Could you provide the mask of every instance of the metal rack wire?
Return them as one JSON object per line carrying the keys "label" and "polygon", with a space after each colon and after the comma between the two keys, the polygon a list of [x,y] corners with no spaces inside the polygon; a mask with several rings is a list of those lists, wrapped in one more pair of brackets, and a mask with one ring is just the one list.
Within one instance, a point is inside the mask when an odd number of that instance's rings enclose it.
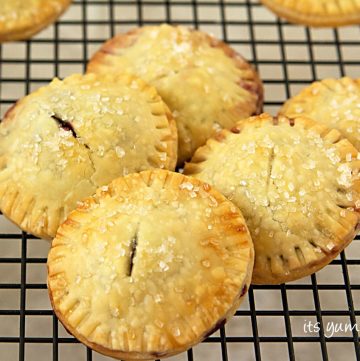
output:
{"label": "metal rack wire", "polygon": [[[125,31],[134,26],[167,22],[192,26],[212,33],[228,42],[253,63],[259,69],[265,84],[265,110],[274,114],[284,100],[314,80],[326,77],[352,76],[359,77],[360,53],[360,27],[319,30],[289,24],[278,19],[254,0],[136,0],[132,1],[112,0],[74,0],[72,7],[58,22],[29,41],[0,45],[0,116],[19,98],[51,80],[53,76],[63,77],[75,72],[82,72],[90,55],[108,38],[120,31]],[[360,360],[359,335],[356,328],[335,331],[332,337],[328,326],[332,323],[354,326],[360,311],[360,237],[330,265],[315,275],[289,284],[278,286],[256,286],[249,289],[248,299],[228,324],[192,350],[173,358],[173,360],[270,360],[312,361],[323,360]],[[106,360],[102,356],[87,349],[65,331],[54,316],[49,303],[46,288],[46,257],[49,244],[24,233],[0,216],[0,361],[39,361]],[[303,328],[309,321],[320,326],[318,331]]]}

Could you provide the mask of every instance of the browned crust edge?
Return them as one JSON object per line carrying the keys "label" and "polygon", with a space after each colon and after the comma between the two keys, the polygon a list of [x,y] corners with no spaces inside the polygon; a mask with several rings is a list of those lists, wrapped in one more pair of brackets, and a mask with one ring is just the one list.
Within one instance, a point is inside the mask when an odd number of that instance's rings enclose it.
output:
{"label": "browned crust edge", "polygon": [[67,9],[70,5],[73,0],[62,0],[61,3],[62,7],[61,11],[53,14],[48,14],[51,16],[47,17],[42,15],[38,22],[33,23],[29,23],[23,26],[18,28],[14,28],[13,31],[5,32],[0,32],[0,43],[3,42],[15,41],[28,39],[56,21]]}
{"label": "browned crust edge", "polygon": [[169,159],[168,165],[167,165],[169,170],[173,171],[175,170],[178,159],[178,134],[176,122],[170,110],[167,106],[164,101],[162,101],[164,106],[165,106],[165,114],[168,120],[170,130],[172,139],[172,147],[168,147],[167,150],[167,155]]}
{"label": "browned crust edge", "polygon": [[[319,134],[324,135],[324,131],[327,135],[331,129],[308,118],[301,116],[297,118],[288,118],[284,116],[273,117],[266,113],[240,121],[229,131],[224,129],[214,137],[209,139],[205,145],[199,148],[195,153],[191,162],[186,163],[184,170],[184,175],[192,175],[194,169],[200,167],[200,164],[207,159],[207,143],[212,141],[220,142],[224,141],[230,133],[239,134],[243,128],[246,124],[257,124],[270,123],[276,126],[281,122],[287,122],[290,126],[294,126],[295,122],[302,122],[306,128],[317,126]],[[342,244],[331,251],[326,253],[322,250],[324,256],[316,261],[304,265],[298,268],[292,270],[286,275],[280,276],[269,273],[265,274],[257,274],[255,266],[254,269],[251,283],[257,285],[275,284],[275,285],[296,280],[310,275],[318,271],[327,265],[343,251],[352,241],[356,236],[360,229],[360,209],[354,209],[357,216],[357,221],[344,239]],[[336,130],[339,134],[339,140],[344,139],[352,149],[357,152],[354,146]]]}
{"label": "browned crust edge", "polygon": [[[252,276],[254,261],[254,251],[250,234],[245,223],[244,224],[250,241],[249,250],[250,253],[248,266],[245,279],[238,293],[234,298],[233,307],[207,331],[197,340],[180,348],[174,349],[167,352],[155,353],[157,352],[125,352],[117,350],[113,350],[93,342],[90,342],[67,323],[62,314],[57,308],[53,298],[51,290],[47,279],[47,287],[50,301],[55,314],[69,334],[73,335],[75,337],[81,342],[93,350],[105,355],[121,360],[151,360],[155,358],[165,358],[170,357],[185,351],[204,340],[213,333],[217,331],[221,327],[234,315],[238,307],[245,297],[249,289]],[[197,185],[205,185],[211,194],[217,198],[227,202],[231,202],[228,199],[215,189],[209,185],[195,178],[190,178],[191,182]],[[95,196],[84,199],[84,203],[92,203]],[[146,173],[151,175],[154,171],[152,170],[140,172],[140,175]],[[159,169],[154,172],[161,172],[174,173],[170,171],[160,170]],[[69,214],[67,219],[64,223],[68,221],[71,217],[71,213],[78,212],[75,210]],[[49,260],[47,263],[47,273],[49,276]],[[173,174],[181,176],[178,172]],[[242,215],[241,211],[238,212]],[[190,177],[182,176],[186,178]]]}
{"label": "browned crust edge", "polygon": [[[3,198],[6,191],[0,199],[0,206],[3,216],[23,231],[42,239],[51,241],[54,237],[51,232],[47,232],[48,228],[45,226],[39,227],[35,226],[29,222],[27,222],[29,214],[27,214],[23,217],[19,217],[18,215],[14,215],[12,209],[8,212],[3,209]],[[176,122],[167,106],[156,92],[164,107],[164,114],[167,118],[171,135],[171,147],[167,147],[166,154],[167,152],[167,158],[165,167],[170,170],[175,170],[177,159],[177,131]],[[14,103],[6,112],[1,122],[5,124],[12,122],[16,118],[18,109],[20,109],[26,102],[28,97],[43,92],[50,84],[44,86],[25,96]],[[70,77],[66,77],[61,81],[64,81]],[[150,85],[146,84],[147,87],[154,88]],[[135,80],[140,78],[134,77]]]}
{"label": "browned crust edge", "polygon": [[52,296],[52,293],[47,282],[47,286],[50,302],[55,314],[68,333],[93,350],[102,354],[108,356],[121,360],[152,360],[156,358],[167,358],[176,355],[189,349],[207,338],[225,324],[235,313],[238,307],[244,299],[250,286],[252,265],[250,271],[237,296],[237,301],[234,302],[234,307],[229,310],[228,313],[211,328],[206,332],[196,341],[181,348],[170,350],[167,352],[148,352],[144,353],[136,352],[128,352],[113,350],[93,342],[89,341],[68,324],[57,308]]}
{"label": "browned crust edge", "polygon": [[[337,85],[341,86],[342,91],[348,92],[349,85],[357,87],[360,93],[360,78],[353,78],[346,76],[338,78],[327,78],[310,83],[308,86],[304,87],[295,95],[285,101],[278,111],[278,116],[284,116],[291,119],[299,117],[307,117],[312,108],[323,99],[325,102],[326,96],[322,96],[323,92],[320,90],[324,89],[326,93],[329,92],[335,96],[337,95]],[[348,133],[348,135],[343,130],[327,124],[327,121],[320,121],[314,117],[313,119],[320,124],[324,124],[330,128],[338,130],[345,138],[349,136],[349,141],[360,151],[359,141],[354,140]],[[293,110],[294,105],[298,104],[303,108],[300,114]],[[318,90],[318,87],[321,87],[319,91],[314,96],[313,90]],[[337,122],[339,125],[343,122],[341,120]],[[333,87],[329,84],[332,83]],[[292,108],[292,111],[288,110]]]}
{"label": "browned crust edge", "polygon": [[[219,48],[232,60],[237,68],[242,70],[246,69],[251,71],[253,78],[247,79],[237,79],[237,85],[250,93],[256,99],[255,106],[255,111],[253,115],[261,113],[263,108],[264,96],[264,88],[258,72],[245,60],[245,58],[224,42],[215,38],[208,34],[201,32],[205,37],[211,47]],[[138,27],[140,28],[135,28],[123,34],[118,34],[104,43],[101,47],[91,58],[87,66],[87,72],[96,72],[97,64],[103,63],[103,58],[108,54],[113,54],[113,48],[122,48],[124,49],[132,46],[136,41],[138,37],[143,31],[144,27]],[[199,30],[189,29],[195,33]],[[176,27],[178,25],[170,25]]]}
{"label": "browned crust edge", "polygon": [[[264,90],[262,82],[258,73],[245,58],[224,42],[206,33],[201,32],[203,34],[207,40],[211,47],[216,47],[222,50],[226,56],[232,59],[237,68],[242,69],[248,69],[252,71],[253,79],[244,79],[243,82],[238,82],[238,86],[243,88],[252,94],[257,98],[256,105],[256,112],[253,114],[258,114],[262,112],[264,97]],[[113,54],[112,50],[114,47],[127,48],[132,46],[136,41],[138,36],[140,35],[144,28],[142,27],[132,29],[124,34],[118,34],[104,43],[101,47],[91,58],[87,66],[87,72],[93,72],[93,64],[102,63],[103,54]],[[194,29],[189,29],[195,33],[200,31]],[[170,25],[174,27],[179,27],[176,25]]]}
{"label": "browned crust edge", "polygon": [[342,14],[334,15],[324,14],[323,16],[307,14],[302,14],[279,4],[275,4],[273,0],[261,0],[262,3],[277,15],[286,19],[291,23],[300,24],[316,27],[334,27],[358,24],[360,23],[360,11],[356,13],[352,14]]}
{"label": "browned crust edge", "polygon": [[360,229],[360,213],[358,217],[358,222],[355,226],[352,231],[348,233],[347,237],[345,237],[344,242],[341,247],[337,247],[332,251],[327,253],[323,253],[325,257],[307,264],[303,266],[290,271],[289,275],[281,277],[279,276],[275,276],[272,274],[267,274],[264,278],[264,276],[255,272],[255,267],[254,270],[253,275],[251,283],[255,285],[264,285],[269,284],[276,285],[297,280],[311,275],[326,266],[342,252],[353,240],[356,237],[357,233]]}
{"label": "browned crust edge", "polygon": [[243,80],[242,82],[238,82],[237,84],[252,94],[257,98],[256,106],[256,110],[253,115],[259,114],[263,111],[264,93],[264,89],[263,84],[259,75],[257,71],[245,58],[226,43],[208,34],[204,34],[207,36],[208,40],[212,47],[216,47],[222,49],[225,55],[232,59],[235,64],[237,68],[242,69],[246,68],[252,71],[253,79],[247,80]]}

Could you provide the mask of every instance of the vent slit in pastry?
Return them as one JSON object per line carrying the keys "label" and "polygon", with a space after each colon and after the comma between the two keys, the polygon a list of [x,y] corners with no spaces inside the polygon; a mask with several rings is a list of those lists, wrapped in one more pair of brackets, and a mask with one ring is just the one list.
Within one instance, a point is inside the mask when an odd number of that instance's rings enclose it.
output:
{"label": "vent slit in pastry", "polygon": [[[19,100],[6,114],[0,125],[0,210],[12,221],[26,231],[39,237],[49,239],[53,238],[59,225],[76,206],[78,201],[93,194],[97,188],[105,185],[115,178],[134,172],[155,168],[174,169],[177,158],[177,134],[175,122],[168,108],[157,93],[155,89],[136,77],[124,74],[118,75],[74,74],[62,80],[56,78],[48,85]],[[21,200],[35,195],[35,203],[32,210],[30,202],[16,201],[14,196],[17,191]],[[157,129],[160,123],[163,129]]]}
{"label": "vent slit in pastry", "polygon": [[127,276],[131,277],[132,275],[133,270],[134,266],[134,261],[136,254],[136,250],[138,242],[138,229],[131,241],[130,246],[130,253],[129,264],[129,268]]}
{"label": "vent slit in pastry", "polygon": [[[303,117],[295,117],[291,120],[281,115],[275,119],[266,114],[241,120],[235,126],[240,132],[222,131],[195,152],[194,161],[186,164],[184,174],[191,175],[212,185],[235,203],[243,212],[253,238],[256,256],[252,283],[259,284],[277,284],[297,279],[312,274],[326,265],[334,258],[352,241],[356,234],[356,228],[360,220],[360,156],[354,146],[335,129],[331,130],[319,122]],[[307,262],[299,263],[294,250],[294,246],[299,247]],[[271,259],[270,271],[267,259]],[[344,208],[337,207],[340,203]]]}
{"label": "vent slit in pastry", "polygon": [[268,173],[267,182],[266,187],[267,185],[267,191],[269,191],[270,187],[270,183],[272,183],[272,178],[273,166],[275,159],[275,155],[274,148],[271,148],[269,157],[268,168]]}
{"label": "vent slit in pastry", "polygon": [[[245,296],[250,284],[254,257],[252,241],[244,219],[238,208],[220,193],[205,183],[178,173],[158,169],[133,174],[116,179],[105,189],[99,188],[94,196],[84,200],[82,205],[72,212],[60,227],[54,240],[48,258],[48,288],[54,311],[67,330],[88,346],[101,353],[122,360],[147,360],[173,355],[185,351],[208,336],[232,316]],[[77,300],[81,303],[77,308],[73,307]],[[88,314],[86,322],[79,322]],[[58,256],[63,256],[60,263]]]}
{"label": "vent slit in pastry", "polygon": [[51,116],[57,123],[59,127],[66,131],[70,131],[72,134],[74,138],[78,138],[78,137],[71,123],[62,119],[57,115],[55,114]]}

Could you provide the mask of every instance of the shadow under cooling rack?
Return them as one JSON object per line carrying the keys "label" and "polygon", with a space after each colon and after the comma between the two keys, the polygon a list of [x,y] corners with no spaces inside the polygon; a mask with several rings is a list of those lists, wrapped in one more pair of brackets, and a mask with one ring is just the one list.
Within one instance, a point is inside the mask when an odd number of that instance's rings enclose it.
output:
{"label": "shadow under cooling rack", "polygon": [[[285,100],[316,79],[344,76],[359,77],[360,55],[360,28],[356,26],[337,29],[309,29],[299,25],[292,25],[278,19],[257,1],[243,0],[180,0],[176,1],[154,0],[121,1],[111,0],[76,0],[60,21],[28,41],[0,45],[0,117],[19,98],[45,84],[55,76],[64,77],[72,73],[83,72],[87,61],[101,43],[118,32],[123,32],[136,26],[166,22],[191,26],[209,32],[226,41],[253,63],[260,73],[265,85],[265,111],[275,114]],[[294,360],[298,361],[339,360],[360,360],[359,337],[356,328],[331,332],[334,324],[355,325],[360,311],[360,239],[358,238],[333,262],[315,275],[282,286],[257,286],[250,289],[247,299],[237,312],[235,317],[216,333],[190,351],[169,359],[175,361],[260,360],[271,361]],[[27,235],[0,216],[0,361],[56,361],[107,360],[109,359],[89,350],[66,332],[53,314],[46,290],[46,257],[50,243]],[[306,328],[308,324],[320,326],[318,330]]]}

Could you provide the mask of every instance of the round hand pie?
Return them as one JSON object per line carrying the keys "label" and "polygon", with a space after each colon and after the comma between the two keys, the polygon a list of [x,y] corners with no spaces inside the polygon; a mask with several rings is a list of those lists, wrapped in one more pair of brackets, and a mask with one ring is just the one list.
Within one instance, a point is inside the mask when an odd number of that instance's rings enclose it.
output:
{"label": "round hand pie", "polygon": [[60,321],[74,336],[91,348],[106,355],[120,359],[152,359],[170,356],[185,350],[204,339],[218,328],[235,313],[249,286],[253,264],[253,245],[241,212],[222,195],[207,184],[180,174],[162,170],[154,170],[130,175],[114,180],[110,185],[98,189],[95,196],[84,201],[59,228],[48,257],[48,287],[53,308]]}
{"label": "round hand pie", "polygon": [[360,2],[357,0],[278,0],[261,0],[264,5],[266,6],[279,16],[284,18],[291,22],[303,24],[317,27],[328,26],[333,27],[352,24],[360,24]]}
{"label": "round hand pie", "polygon": [[340,131],[344,137],[348,138],[355,147],[360,151],[360,79],[352,79],[345,77],[340,79],[327,79],[314,83],[286,102],[280,110],[280,114],[284,115],[291,118],[301,116],[306,116],[329,127],[334,128]]}
{"label": "round hand pie", "polygon": [[0,11],[0,41],[21,40],[27,39],[34,35],[53,22],[64,12],[71,2],[71,0],[1,0]]}
{"label": "round hand pie", "polygon": [[138,28],[126,34],[121,34],[108,41],[94,56],[88,65],[88,71],[105,73],[116,71],[127,71],[135,74],[156,87],[160,95],[173,112],[176,121],[179,134],[179,153],[178,164],[182,164],[186,160],[190,158],[194,151],[208,139],[215,131],[225,127],[231,127],[238,119],[247,117],[260,111],[262,104],[262,84],[256,73],[244,59],[227,45],[200,31],[195,31],[182,27],[175,27],[167,25]]}
{"label": "round hand pie", "polygon": [[175,122],[154,88],[131,76],[99,75],[73,75],[62,81],[55,79],[47,86],[42,88],[20,100],[9,110],[0,126],[0,208],[3,214],[26,231],[44,238],[52,238],[60,224],[71,210],[75,209],[77,201],[94,193],[97,187],[108,183],[118,176],[151,168],[161,168],[174,169],[176,162],[176,151],[177,147]]}
{"label": "round hand pie", "polygon": [[329,263],[355,237],[360,220],[360,156],[354,147],[336,130],[331,130],[322,125],[301,117],[291,120],[284,117],[274,118],[264,114],[238,123],[231,131],[224,131],[196,152],[191,163],[186,165],[185,172],[213,185],[238,206],[244,215],[254,242],[255,252],[255,263],[252,283],[260,284],[277,284],[297,279],[313,273]]}

